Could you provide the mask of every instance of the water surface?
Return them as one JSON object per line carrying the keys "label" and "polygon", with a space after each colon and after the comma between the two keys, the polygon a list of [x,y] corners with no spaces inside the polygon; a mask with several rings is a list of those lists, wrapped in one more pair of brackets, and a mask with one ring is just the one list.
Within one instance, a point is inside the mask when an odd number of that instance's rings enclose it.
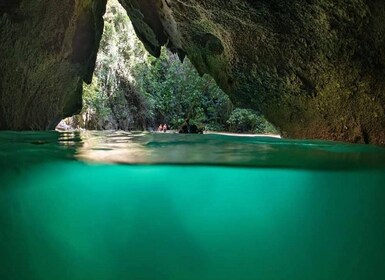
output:
{"label": "water surface", "polygon": [[218,135],[193,135],[105,132],[0,132],[0,279],[224,279],[299,279],[385,279],[385,149],[381,147],[318,141],[287,140],[265,137],[241,137]]}

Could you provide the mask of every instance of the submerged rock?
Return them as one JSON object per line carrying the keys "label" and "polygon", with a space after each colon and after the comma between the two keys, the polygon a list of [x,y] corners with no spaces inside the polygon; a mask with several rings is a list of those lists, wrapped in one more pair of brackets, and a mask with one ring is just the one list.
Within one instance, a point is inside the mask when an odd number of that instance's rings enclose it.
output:
{"label": "submerged rock", "polygon": [[[368,143],[385,143],[385,2],[366,0],[336,1],[328,0],[295,0],[291,1],[271,0],[252,1],[248,0],[187,0],[183,1],[167,0],[119,0],[130,16],[137,34],[151,54],[159,56],[161,46],[165,45],[178,54],[182,61],[186,54],[201,74],[209,73],[228,94],[236,106],[256,109],[261,112],[288,137],[305,138],[317,138]],[[89,1],[52,0],[39,2],[20,0],[0,7],[0,128],[25,129],[39,129],[52,128],[62,118],[78,111],[81,105],[81,81],[90,81],[101,32],[105,0]]]}

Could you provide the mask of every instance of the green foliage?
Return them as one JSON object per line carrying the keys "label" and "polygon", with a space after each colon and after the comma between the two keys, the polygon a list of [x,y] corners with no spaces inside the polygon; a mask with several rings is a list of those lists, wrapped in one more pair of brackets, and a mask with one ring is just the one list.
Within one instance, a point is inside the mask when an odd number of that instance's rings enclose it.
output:
{"label": "green foliage", "polygon": [[111,112],[110,108],[108,106],[108,100],[107,96],[103,94],[104,93],[100,91],[99,83],[98,85],[98,80],[95,76],[94,79],[93,83],[89,85],[85,84],[84,83],[83,90],[83,112],[87,112],[92,113],[100,117],[101,118],[106,118]]}
{"label": "green foliage", "polygon": [[188,59],[181,63],[176,55],[169,52],[164,48],[159,59],[149,58],[145,64],[137,65],[134,72],[139,90],[144,92],[151,101],[153,112],[159,122],[171,124],[171,127],[178,128],[183,122],[186,117],[190,117],[192,123],[214,127],[220,125],[225,125],[227,118],[232,107],[231,103],[227,96],[219,89],[213,80],[209,76],[200,77],[193,66]]}
{"label": "green foliage", "polygon": [[266,120],[263,116],[256,114],[253,110],[236,108],[231,114],[227,122],[229,125],[229,129],[231,132],[235,132],[246,133],[244,132],[253,133],[277,133],[277,130],[269,123]]}

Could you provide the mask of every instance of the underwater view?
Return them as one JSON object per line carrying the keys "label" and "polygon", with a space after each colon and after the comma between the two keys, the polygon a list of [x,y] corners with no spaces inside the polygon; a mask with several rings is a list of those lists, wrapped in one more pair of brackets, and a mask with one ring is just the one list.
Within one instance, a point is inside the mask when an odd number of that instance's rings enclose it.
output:
{"label": "underwater view", "polygon": [[91,132],[19,132],[3,131],[0,135],[0,279],[15,279],[141,279],[220,280],[289,279],[385,279],[385,148],[380,146],[349,144],[335,142],[290,140],[270,137],[253,137],[212,134],[188,135],[165,133]]}

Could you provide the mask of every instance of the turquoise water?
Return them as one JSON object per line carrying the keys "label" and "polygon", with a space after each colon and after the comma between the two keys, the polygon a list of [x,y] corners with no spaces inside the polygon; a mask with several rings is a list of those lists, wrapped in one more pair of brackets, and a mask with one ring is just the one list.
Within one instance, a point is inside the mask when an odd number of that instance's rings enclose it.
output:
{"label": "turquoise water", "polygon": [[381,147],[314,141],[287,140],[264,137],[241,137],[217,135],[192,135],[104,132],[0,132],[0,279],[174,279],[220,280],[277,279],[385,279],[385,148]]}

